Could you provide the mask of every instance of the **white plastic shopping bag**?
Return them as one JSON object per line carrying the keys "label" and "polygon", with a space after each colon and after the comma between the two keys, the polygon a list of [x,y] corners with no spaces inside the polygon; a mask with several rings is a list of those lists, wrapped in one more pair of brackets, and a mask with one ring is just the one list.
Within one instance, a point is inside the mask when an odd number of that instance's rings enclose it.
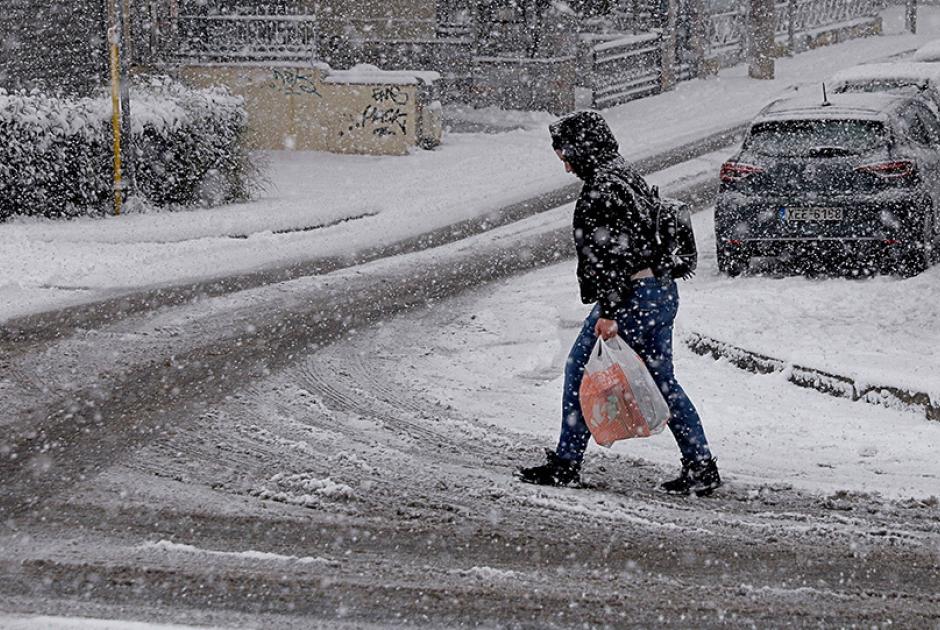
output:
{"label": "white plastic shopping bag", "polygon": [[619,440],[637,437],[647,437],[661,432],[665,427],[670,416],[668,405],[644,362],[618,335],[607,342],[599,338],[588,361],[579,394],[582,411],[592,435],[598,444],[606,447]]}

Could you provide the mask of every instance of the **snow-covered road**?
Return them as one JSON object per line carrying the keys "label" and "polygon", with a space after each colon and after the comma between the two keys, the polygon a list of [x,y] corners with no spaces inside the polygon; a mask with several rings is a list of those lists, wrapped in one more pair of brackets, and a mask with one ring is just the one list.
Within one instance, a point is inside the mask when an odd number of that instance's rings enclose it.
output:
{"label": "snow-covered road", "polygon": [[[0,590],[7,610],[224,626],[327,627],[332,623],[414,627],[563,627],[781,625],[885,625],[932,627],[940,617],[938,465],[939,424],[912,413],[830,398],[792,386],[779,376],[755,376],[677,347],[678,372],[701,410],[728,484],[711,500],[663,497],[655,485],[676,470],[676,453],[668,435],[591,450],[586,471],[592,490],[542,489],[515,483],[510,471],[535,459],[556,438],[560,364],[585,308],[578,303],[571,262],[512,277],[543,238],[566,233],[570,206],[462,242],[337,272],[137,316],[33,350],[14,377],[39,392],[25,402],[41,410],[42,390],[58,396],[57,428],[3,489],[22,504],[4,517],[0,531]],[[740,342],[768,323],[767,303],[785,291],[814,295],[816,303],[852,301],[863,311],[890,289],[913,320],[931,315],[914,302],[936,295],[938,267],[918,280],[748,277],[731,281],[716,275],[710,254],[696,280],[683,286],[681,331],[718,326]],[[776,354],[783,354],[805,335],[833,367],[855,369],[856,356],[825,320],[818,328],[782,327]],[[907,330],[883,329],[879,341],[887,351],[918,350],[903,343]],[[926,344],[891,371],[895,378],[917,377],[904,368],[932,358]],[[703,251],[710,251],[706,212],[697,219]],[[900,289],[920,281],[919,293]]]}

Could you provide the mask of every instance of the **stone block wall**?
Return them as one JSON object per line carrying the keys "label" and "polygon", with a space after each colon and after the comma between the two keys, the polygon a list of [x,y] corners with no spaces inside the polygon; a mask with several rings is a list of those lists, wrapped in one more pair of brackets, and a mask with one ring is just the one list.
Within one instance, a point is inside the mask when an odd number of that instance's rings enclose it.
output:
{"label": "stone block wall", "polygon": [[225,85],[234,93],[243,97],[249,118],[247,142],[250,148],[269,150],[312,150],[380,155],[403,155],[416,146],[430,149],[441,140],[441,110],[433,89],[436,73],[385,72],[370,66],[361,66],[345,71],[333,71],[324,64],[314,65],[269,63],[186,66],[180,73],[182,80],[197,86]]}

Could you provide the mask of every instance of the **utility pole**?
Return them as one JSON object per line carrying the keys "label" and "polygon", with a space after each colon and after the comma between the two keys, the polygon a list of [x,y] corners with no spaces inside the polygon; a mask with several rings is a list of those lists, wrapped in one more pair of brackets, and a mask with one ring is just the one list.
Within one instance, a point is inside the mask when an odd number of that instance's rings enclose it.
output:
{"label": "utility pole", "polygon": [[748,23],[748,33],[747,50],[748,72],[751,78],[767,80],[773,79],[775,70],[773,53],[774,43],[774,0],[750,0],[750,9]]}
{"label": "utility pole", "polygon": [[109,3],[108,36],[110,78],[112,109],[112,138],[113,160],[113,210],[115,215],[121,215],[123,200],[121,118],[121,96],[120,92],[121,76],[120,60],[121,28],[116,5]]}
{"label": "utility pole", "polygon": [[916,34],[917,24],[917,0],[906,0],[905,15],[905,28],[913,34]]}
{"label": "utility pole", "polygon": [[121,214],[125,198],[125,192],[132,196],[136,194],[135,161],[131,121],[127,47],[129,42],[130,25],[128,0],[114,0],[108,2],[108,36],[112,106],[113,160],[114,215]]}

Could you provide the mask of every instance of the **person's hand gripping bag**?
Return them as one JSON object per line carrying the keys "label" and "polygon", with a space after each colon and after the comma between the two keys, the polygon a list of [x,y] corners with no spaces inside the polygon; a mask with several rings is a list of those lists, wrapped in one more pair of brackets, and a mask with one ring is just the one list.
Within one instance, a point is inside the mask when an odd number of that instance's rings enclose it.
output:
{"label": "person's hand gripping bag", "polygon": [[584,376],[579,392],[579,397],[583,415],[593,437],[599,445],[608,447],[617,440],[648,436],[659,433],[664,429],[670,416],[668,405],[642,359],[618,336],[606,342],[599,337],[586,366]]}

